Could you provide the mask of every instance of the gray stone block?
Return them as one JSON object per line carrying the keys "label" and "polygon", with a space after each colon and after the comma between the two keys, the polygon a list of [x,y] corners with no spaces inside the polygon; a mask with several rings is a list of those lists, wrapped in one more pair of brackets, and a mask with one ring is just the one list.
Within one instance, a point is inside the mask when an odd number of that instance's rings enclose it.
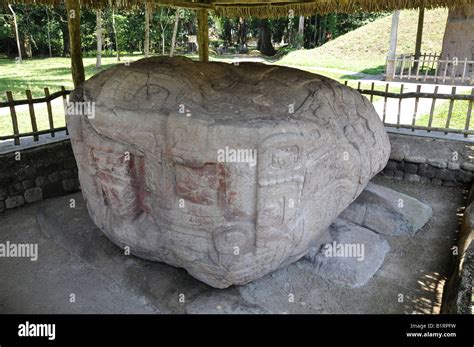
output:
{"label": "gray stone block", "polygon": [[5,200],[5,204],[7,209],[11,209],[14,208],[19,207],[25,204],[25,200],[24,200],[23,196],[19,195],[15,195],[10,197]]}
{"label": "gray stone block", "polygon": [[54,172],[48,175],[48,180],[49,178],[50,183],[55,183],[59,181],[60,180],[60,176],[58,172]]}
{"label": "gray stone block", "polygon": [[30,189],[28,188],[33,188],[35,186],[35,182],[32,180],[26,180],[22,182],[22,185],[25,190]]}
{"label": "gray stone block", "polygon": [[339,219],[329,227],[331,237],[331,241],[323,245],[319,248],[312,248],[304,258],[302,263],[303,268],[335,283],[353,288],[359,287],[365,285],[373,276],[382,265],[385,257],[390,248],[386,240],[379,235],[363,227]]}
{"label": "gray stone block", "polygon": [[433,178],[436,177],[436,176],[438,169],[435,168],[430,165],[426,164],[420,164],[418,173],[420,176],[424,176],[429,178]]}
{"label": "gray stone block", "polygon": [[441,179],[437,178],[432,178],[431,180],[431,184],[438,186],[441,186],[443,182]]}
{"label": "gray stone block", "polygon": [[75,190],[76,186],[76,184],[75,179],[71,178],[70,178],[62,181],[63,189],[67,192],[71,192]]}
{"label": "gray stone block", "polygon": [[389,160],[385,168],[387,170],[392,170],[392,171],[397,169],[398,162],[397,162],[393,160]]}
{"label": "gray stone block", "polygon": [[468,162],[464,162],[461,164],[461,168],[468,171],[473,172],[474,172],[474,163]]}
{"label": "gray stone block", "polygon": [[420,176],[415,174],[405,173],[404,177],[404,181],[405,180],[409,182],[415,183],[419,183],[420,181]]}
{"label": "gray stone block", "polygon": [[6,205],[4,201],[0,201],[0,213],[4,212],[6,209]]}
{"label": "gray stone block", "polygon": [[48,185],[50,182],[48,178],[44,176],[38,176],[35,180],[35,182],[36,186],[41,187]]}
{"label": "gray stone block", "polygon": [[472,172],[463,170],[461,170],[456,173],[456,180],[464,183],[468,183],[472,182],[474,174]]}
{"label": "gray stone block", "polygon": [[460,164],[456,162],[448,162],[448,166],[446,167],[450,170],[454,170],[456,171],[460,170]]}
{"label": "gray stone block", "polygon": [[9,195],[15,195],[22,194],[24,190],[23,186],[22,184],[18,182],[18,183],[11,184],[8,188]]}
{"label": "gray stone block", "polygon": [[383,186],[372,183],[371,182],[361,194],[349,207],[341,213],[339,217],[353,223],[369,229],[381,234],[394,235],[412,235],[426,224],[432,215],[432,208],[416,199],[404,194]]}
{"label": "gray stone block", "polygon": [[447,168],[447,161],[445,161],[441,159],[428,159],[428,164],[432,166],[440,169],[444,169]]}
{"label": "gray stone block", "polygon": [[394,176],[392,177],[396,180],[403,180],[404,176],[404,172],[399,170],[395,170],[397,171],[394,171]]}
{"label": "gray stone block", "polygon": [[389,159],[392,160],[396,161],[401,162],[403,161],[405,156],[404,155],[403,153],[395,151],[392,148],[392,153],[391,151]]}
{"label": "gray stone block", "polygon": [[405,163],[404,168],[405,173],[410,174],[416,174],[418,171],[418,166],[417,164],[409,163]]}
{"label": "gray stone block", "polygon": [[419,156],[405,156],[404,161],[411,163],[420,164],[426,163],[427,159],[425,157]]}
{"label": "gray stone block", "polygon": [[31,188],[25,191],[24,196],[27,203],[33,203],[39,201],[43,199],[43,193],[41,188],[39,187],[33,187],[35,188]]}
{"label": "gray stone block", "polygon": [[444,181],[455,181],[456,179],[456,175],[455,171],[446,169],[441,169],[437,172],[436,177]]}

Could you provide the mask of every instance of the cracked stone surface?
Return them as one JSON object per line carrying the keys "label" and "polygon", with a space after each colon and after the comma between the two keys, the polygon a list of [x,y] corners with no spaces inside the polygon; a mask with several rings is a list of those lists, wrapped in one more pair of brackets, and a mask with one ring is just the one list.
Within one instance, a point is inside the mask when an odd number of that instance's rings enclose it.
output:
{"label": "cracked stone surface", "polygon": [[[340,213],[361,193],[371,178],[386,165],[390,151],[388,136],[375,110],[368,100],[352,89],[324,77],[289,68],[250,63],[235,65],[219,63],[201,63],[182,58],[147,58],[131,64],[111,68],[93,77],[71,95],[71,105],[87,102],[94,103],[96,114],[68,112],[68,125],[75,156],[77,160],[82,191],[92,220],[114,243],[123,248],[128,246],[132,254],[186,269],[194,277],[214,287],[220,288],[247,283],[303,257]],[[244,150],[256,154],[255,161],[240,160],[228,155],[223,161],[218,154],[225,149]]]}

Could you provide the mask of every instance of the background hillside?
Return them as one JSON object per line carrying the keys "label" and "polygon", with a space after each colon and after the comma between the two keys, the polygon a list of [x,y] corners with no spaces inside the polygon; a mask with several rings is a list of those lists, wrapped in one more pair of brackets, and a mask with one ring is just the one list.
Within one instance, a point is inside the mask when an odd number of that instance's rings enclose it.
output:
{"label": "background hillside", "polygon": [[[383,68],[388,49],[391,24],[391,15],[376,20],[366,25],[337,38],[317,48],[306,50],[300,50],[291,52],[281,59],[279,63],[283,64],[313,66],[335,68],[359,72],[374,73],[380,73]],[[440,52],[448,13],[448,9],[426,10],[425,15],[423,35],[422,52]],[[418,11],[401,11],[399,26],[397,54],[414,53],[418,18]]]}

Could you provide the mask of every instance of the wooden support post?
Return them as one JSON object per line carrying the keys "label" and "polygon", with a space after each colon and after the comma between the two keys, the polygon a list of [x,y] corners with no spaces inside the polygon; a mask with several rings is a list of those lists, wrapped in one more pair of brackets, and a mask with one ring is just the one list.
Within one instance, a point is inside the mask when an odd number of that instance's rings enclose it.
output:
{"label": "wooden support post", "polygon": [[397,10],[393,12],[392,18],[392,22],[390,40],[390,46],[387,59],[386,72],[386,80],[390,80],[395,73],[395,65],[396,55],[397,41],[398,31],[399,13],[401,12]]}
{"label": "wooden support post", "polygon": [[203,62],[209,62],[209,44],[208,21],[208,11],[204,9],[198,9],[197,12],[198,26],[198,30],[197,34],[198,38],[199,60]]}
{"label": "wooden support post", "polygon": [[[18,121],[17,118],[14,102],[14,101],[11,90],[6,92],[8,102],[9,102],[10,111],[12,122],[13,131],[14,135],[19,135]],[[20,138],[15,136],[14,140],[14,144],[16,145],[20,145]]]}
{"label": "wooden support post", "polygon": [[[420,6],[419,11],[418,24],[417,31],[415,49],[415,60],[419,60],[421,55],[421,49],[423,33],[424,17],[425,12],[425,8]],[[420,62],[416,62],[414,67],[417,69]]]}
{"label": "wooden support post", "polygon": [[48,116],[49,124],[51,132],[51,136],[54,137],[55,137],[54,126],[54,121],[53,117],[51,104],[50,97],[49,89],[46,86],[44,89],[46,99]]}
{"label": "wooden support post", "polygon": [[38,134],[36,134],[38,131],[33,101],[32,95],[30,90],[26,90],[26,94],[28,102],[30,118],[32,130],[34,141],[38,141],[40,139],[39,138]]}
{"label": "wooden support post", "polygon": [[83,63],[82,58],[82,49],[80,31],[80,5],[79,0],[65,0],[68,18],[68,24],[70,43],[71,67],[74,86],[77,87],[82,84],[85,80],[85,75]]}

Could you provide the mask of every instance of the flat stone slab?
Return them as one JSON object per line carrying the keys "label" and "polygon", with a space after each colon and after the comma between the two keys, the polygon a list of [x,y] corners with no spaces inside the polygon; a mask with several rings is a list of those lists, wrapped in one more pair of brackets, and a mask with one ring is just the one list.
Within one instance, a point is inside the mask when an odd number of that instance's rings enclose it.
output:
{"label": "flat stone slab", "polygon": [[323,277],[335,283],[353,288],[365,285],[372,277],[382,265],[385,257],[390,248],[387,241],[384,238],[370,230],[348,222],[341,219],[339,219],[329,227],[330,241],[317,248],[312,248],[302,260],[302,265],[310,271]]}
{"label": "flat stone slab", "polygon": [[234,284],[244,284],[300,259],[342,211],[362,192],[369,180],[385,167],[390,151],[388,136],[372,104],[355,90],[325,77],[290,68],[253,63],[232,64],[194,62],[188,58],[146,58],[126,66],[120,65],[99,73],[71,94],[68,110],[68,125],[82,189],[92,220],[120,248],[128,247],[137,256],[183,268],[196,278],[213,287],[224,288]]}
{"label": "flat stone slab", "polygon": [[432,216],[432,208],[428,205],[414,198],[386,187],[372,183],[369,183],[366,188],[361,194],[347,209],[343,211],[339,217],[353,223],[369,229],[378,233],[388,235],[412,235],[425,225]]}

